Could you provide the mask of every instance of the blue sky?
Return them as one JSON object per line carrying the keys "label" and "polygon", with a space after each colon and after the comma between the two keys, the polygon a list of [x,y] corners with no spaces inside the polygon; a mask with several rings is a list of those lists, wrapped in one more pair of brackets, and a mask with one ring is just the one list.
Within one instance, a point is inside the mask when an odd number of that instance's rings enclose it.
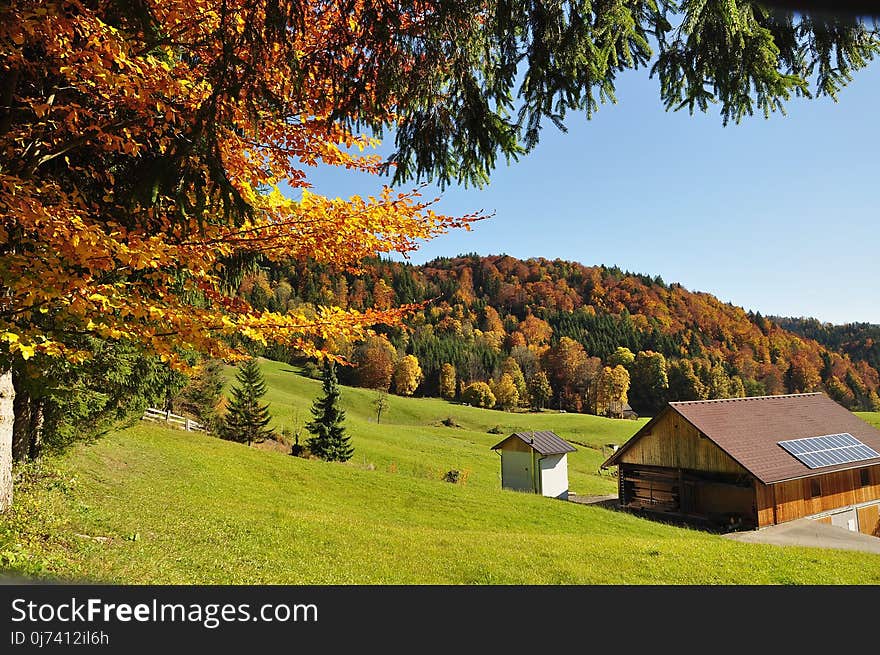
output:
{"label": "blue sky", "polygon": [[[652,275],[718,296],[721,300],[766,314],[809,316],[836,323],[863,321],[880,323],[880,293],[878,289],[878,129],[877,108],[880,104],[880,64],[875,62],[839,94],[839,101],[795,99],[788,104],[788,115],[757,116],[723,127],[718,113],[666,112],[659,100],[658,83],[643,71],[630,72],[619,80],[616,105],[604,105],[590,122],[582,115],[569,115],[566,134],[547,124],[537,149],[516,163],[501,163],[483,189],[447,187],[437,210],[456,215],[480,209],[496,214],[469,232],[455,231],[427,243],[410,258],[415,263],[466,252],[569,259],[589,265],[603,264]],[[323,168],[309,173],[316,191],[332,196],[376,193],[383,179]]]}

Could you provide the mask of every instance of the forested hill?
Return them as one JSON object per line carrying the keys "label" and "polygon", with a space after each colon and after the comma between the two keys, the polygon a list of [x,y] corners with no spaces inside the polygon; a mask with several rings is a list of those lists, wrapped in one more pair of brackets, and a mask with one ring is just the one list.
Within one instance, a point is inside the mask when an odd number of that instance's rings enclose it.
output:
{"label": "forested hill", "polygon": [[[660,278],[561,260],[532,259],[521,260],[508,256],[470,255],[442,258],[418,266],[384,260],[366,261],[360,273],[338,273],[317,265],[278,266],[246,278],[238,291],[257,307],[282,309],[309,303],[334,304],[359,309],[429,301],[425,309],[412,317],[406,330],[392,330],[386,335],[399,354],[416,355],[425,377],[417,393],[438,394],[442,364],[453,364],[458,382],[497,381],[507,360],[512,357],[525,380],[544,370],[551,385],[553,406],[585,409],[590,389],[605,367],[623,366],[631,376],[630,403],[650,411],[665,401],[824,390],[850,408],[879,409],[877,360],[848,354],[843,340],[818,341],[786,329],[777,322]],[[336,344],[350,356],[361,361],[375,357],[376,343],[371,353],[356,344]]]}
{"label": "forested hill", "polygon": [[863,360],[876,369],[880,369],[880,325],[867,323],[850,323],[839,325],[822,322],[812,318],[772,317],[774,321],[785,329],[807,338],[815,340],[825,347],[848,354],[852,360],[857,361]]}

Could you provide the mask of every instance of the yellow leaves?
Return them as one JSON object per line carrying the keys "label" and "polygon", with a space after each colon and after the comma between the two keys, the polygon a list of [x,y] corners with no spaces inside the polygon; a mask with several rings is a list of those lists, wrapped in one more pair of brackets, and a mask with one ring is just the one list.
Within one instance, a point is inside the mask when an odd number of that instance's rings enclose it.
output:
{"label": "yellow leaves", "polygon": [[[303,60],[341,32],[361,33],[367,28],[358,18],[359,2],[347,16],[318,11],[304,32],[297,31],[263,49],[231,47],[255,77],[232,98],[224,81],[211,74],[224,53],[211,35],[219,32],[221,18],[214,2],[152,2],[158,32],[171,35],[192,55],[182,60],[175,44],[143,55],[141,43],[106,23],[102,2],[76,6],[76,16],[14,17],[8,31],[14,43],[39,42],[42,61],[33,64],[44,79],[59,79],[65,90],[50,104],[41,94],[26,90],[43,86],[22,83],[20,103],[41,119],[17,136],[0,137],[0,150],[13,152],[32,142],[51,154],[75,142],[77,147],[62,153],[69,170],[85,181],[81,186],[54,178],[50,167],[20,179],[6,169],[0,172],[0,210],[9,220],[0,227],[0,234],[26,234],[23,255],[5,257],[0,286],[9,287],[17,323],[0,324],[0,342],[28,359],[38,353],[80,361],[89,356],[52,339],[84,331],[102,338],[138,340],[177,366],[177,349],[189,346],[224,357],[233,354],[222,338],[234,333],[263,344],[277,340],[315,355],[321,339],[355,339],[375,324],[399,321],[406,310],[351,312],[328,306],[311,315],[259,313],[229,293],[219,280],[223,258],[243,252],[278,260],[311,258],[341,267],[352,266],[367,255],[415,249],[420,241],[472,220],[436,215],[417,193],[396,194],[386,187],[374,197],[330,198],[308,192],[307,166],[320,163],[376,174],[383,160],[375,154],[359,155],[380,142],[329,120],[333,112],[332,81],[323,70],[307,70],[302,80],[287,79],[275,62],[296,58]],[[220,152],[179,197],[158,197],[146,206],[129,206],[125,178],[120,186],[100,162],[113,161],[117,177],[129,176],[142,161],[176,149],[192,125],[204,118],[205,100],[215,94],[219,113],[211,118],[222,135]],[[221,195],[209,180],[216,174],[229,181],[254,211],[250,218],[234,217],[226,221],[210,206],[188,211],[192,219],[179,220],[180,198],[197,207],[196,187],[213,201]],[[236,2],[229,7],[233,30],[261,29],[259,16],[251,27]],[[299,201],[286,196],[280,181],[303,192]],[[58,332],[41,333],[38,325],[56,325]],[[273,103],[258,95],[268,89]]]}
{"label": "yellow leaves", "polygon": [[18,354],[25,360],[30,359],[35,354],[36,348],[33,344],[24,342],[22,342],[19,335],[11,332],[5,332],[0,335],[0,341],[5,341],[8,345],[8,351],[12,354]]}
{"label": "yellow leaves", "polygon": [[51,357],[55,357],[59,356],[63,353],[63,349],[59,343],[53,341],[49,341],[39,346],[40,351],[44,354]]}

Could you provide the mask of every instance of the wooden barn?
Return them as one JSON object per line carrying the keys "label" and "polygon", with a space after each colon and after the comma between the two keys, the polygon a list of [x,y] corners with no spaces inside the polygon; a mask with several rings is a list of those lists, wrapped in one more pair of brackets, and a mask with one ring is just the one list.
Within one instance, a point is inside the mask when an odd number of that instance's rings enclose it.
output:
{"label": "wooden barn", "polygon": [[880,431],[872,427],[822,393],[812,393],[735,399],[670,403],[601,465],[605,468],[617,466],[621,507],[679,518],[747,528],[758,528],[806,517],[880,537]]}
{"label": "wooden barn", "polygon": [[567,499],[569,490],[567,462],[567,453],[577,451],[574,447],[553,432],[547,431],[513,433],[491,448],[500,452],[502,488],[535,493],[554,498]]}

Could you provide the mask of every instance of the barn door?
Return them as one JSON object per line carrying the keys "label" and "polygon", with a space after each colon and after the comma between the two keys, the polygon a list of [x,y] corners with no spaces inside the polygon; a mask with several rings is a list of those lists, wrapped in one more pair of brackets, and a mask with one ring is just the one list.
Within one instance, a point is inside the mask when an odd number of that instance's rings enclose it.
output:
{"label": "barn door", "polygon": [[681,483],[679,491],[679,511],[684,514],[689,514],[694,512],[696,501],[695,483],[693,481],[683,480]]}

